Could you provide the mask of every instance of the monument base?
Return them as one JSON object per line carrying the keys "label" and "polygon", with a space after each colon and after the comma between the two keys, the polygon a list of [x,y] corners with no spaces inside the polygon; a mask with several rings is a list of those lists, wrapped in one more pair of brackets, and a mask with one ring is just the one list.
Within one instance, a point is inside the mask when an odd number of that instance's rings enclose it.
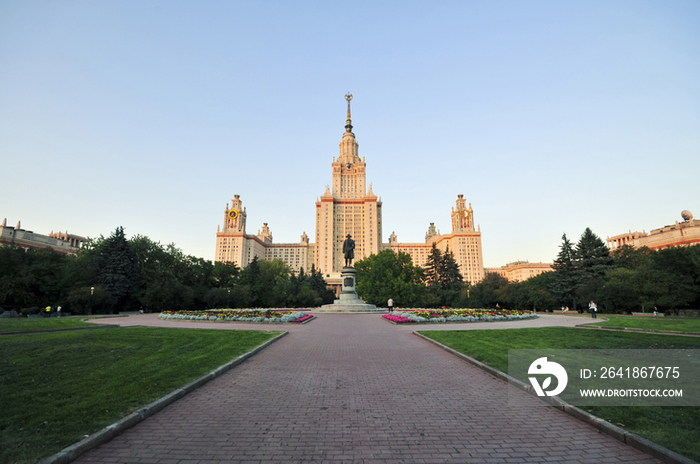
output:
{"label": "monument base", "polygon": [[355,288],[356,271],[353,267],[347,266],[342,269],[341,274],[342,285],[340,297],[331,304],[324,305],[315,312],[326,313],[362,313],[383,312],[383,310],[378,310],[375,305],[367,304],[362,300],[358,298]]}
{"label": "monument base", "polygon": [[322,306],[318,309],[312,311],[314,314],[319,313],[374,313],[383,314],[385,311],[381,309],[377,309],[375,305],[367,304],[328,304]]}

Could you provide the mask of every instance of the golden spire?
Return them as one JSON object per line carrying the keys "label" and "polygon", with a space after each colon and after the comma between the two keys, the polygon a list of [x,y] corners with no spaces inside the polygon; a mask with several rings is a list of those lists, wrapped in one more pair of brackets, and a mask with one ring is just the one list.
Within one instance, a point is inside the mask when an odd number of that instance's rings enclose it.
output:
{"label": "golden spire", "polygon": [[350,102],[354,96],[348,92],[345,96],[345,98],[348,103],[347,118],[345,129],[346,127],[346,132],[352,132],[353,127],[351,123],[351,119]]}

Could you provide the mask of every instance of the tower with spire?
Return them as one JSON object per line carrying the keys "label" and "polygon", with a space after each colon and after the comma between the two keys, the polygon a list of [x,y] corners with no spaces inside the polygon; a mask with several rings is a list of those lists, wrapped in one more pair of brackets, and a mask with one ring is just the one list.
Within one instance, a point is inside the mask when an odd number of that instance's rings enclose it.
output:
{"label": "tower with spire", "polygon": [[382,223],[381,212],[381,200],[373,193],[371,183],[368,190],[366,182],[366,161],[360,158],[358,151],[359,146],[353,131],[350,102],[354,97],[349,92],[345,96],[347,103],[347,118],[344,132],[339,145],[339,156],[332,160],[332,184],[316,202],[316,234],[315,267],[328,277],[339,276],[344,264],[342,244],[349,233],[355,242],[355,260],[362,259],[381,250]]}
{"label": "tower with spire", "polygon": [[353,95],[348,92],[345,96],[347,104],[347,117],[340,143],[338,156],[331,159],[331,180],[315,203],[315,243],[311,243],[305,231],[299,243],[274,243],[269,223],[264,223],[257,235],[247,234],[245,229],[247,214],[238,194],[225,208],[223,229],[217,230],[216,261],[234,262],[243,269],[255,258],[268,260],[281,259],[296,273],[302,268],[308,272],[312,265],[322,273],[328,284],[341,288],[341,271],[345,264],[343,243],[349,234],[355,242],[354,261],[360,260],[385,249],[408,253],[411,257],[414,265],[425,266],[433,244],[444,252],[451,251],[466,282],[476,283],[483,279],[484,273],[480,229],[475,225],[472,208],[463,195],[459,195],[451,213],[452,233],[442,234],[431,222],[423,243],[400,243],[395,232],[388,237],[388,243],[382,243],[382,201],[373,191],[372,183],[367,184],[365,159],[359,156],[359,145],[354,134],[351,113],[351,102]]}

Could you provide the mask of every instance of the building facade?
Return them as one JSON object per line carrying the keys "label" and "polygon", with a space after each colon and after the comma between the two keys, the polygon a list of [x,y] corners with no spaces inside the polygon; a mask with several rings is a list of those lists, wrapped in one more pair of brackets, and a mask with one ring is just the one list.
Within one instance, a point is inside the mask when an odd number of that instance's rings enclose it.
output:
{"label": "building facade", "polygon": [[314,262],[314,245],[309,243],[308,235],[304,232],[299,243],[274,244],[272,234],[266,222],[256,235],[250,235],[246,233],[246,220],[247,214],[239,195],[235,195],[230,205],[227,203],[224,213],[224,223],[223,228],[217,227],[216,250],[215,261],[224,262],[232,262],[244,269],[255,258],[265,260],[282,259],[293,271],[298,272],[302,268],[309,270]]}
{"label": "building facade", "polygon": [[74,254],[79,250],[83,243],[88,242],[87,238],[65,232],[52,232],[48,235],[39,234],[26,230],[22,229],[19,220],[16,227],[7,226],[7,219],[5,218],[0,226],[0,244],[15,246],[27,249],[51,249],[58,252],[68,254]]}
{"label": "building facade", "polygon": [[498,268],[486,268],[485,273],[495,273],[500,275],[511,282],[521,282],[546,272],[552,271],[552,264],[544,263],[530,263],[527,261],[517,261]]}
{"label": "building facade", "polygon": [[643,232],[634,232],[630,231],[625,234],[621,234],[607,238],[607,244],[610,249],[613,250],[625,245],[629,245],[635,248],[646,247],[653,249],[659,249],[674,246],[685,246],[694,245],[700,243],[700,220],[694,220],[691,212],[684,210],[681,214],[683,222],[676,221],[675,225],[670,225],[653,230],[649,233]]}
{"label": "building facade", "polygon": [[359,145],[352,130],[350,106],[351,95],[345,95],[348,103],[346,125],[339,147],[339,156],[331,161],[332,181],[315,203],[315,243],[310,243],[305,231],[299,243],[274,244],[266,222],[256,236],[246,233],[246,211],[238,195],[225,207],[223,228],[217,228],[215,261],[235,262],[239,267],[244,268],[256,257],[260,259],[281,259],[294,271],[310,269],[312,264],[321,272],[330,284],[340,280],[340,273],[344,264],[343,243],[349,234],[355,242],[355,262],[386,249],[405,252],[411,255],[414,265],[423,266],[433,244],[443,251],[452,251],[466,282],[476,283],[484,278],[484,272],[480,228],[475,228],[471,204],[467,207],[463,195],[459,195],[451,213],[452,229],[451,234],[441,235],[431,223],[424,243],[399,243],[395,232],[390,235],[388,243],[383,242],[382,201],[373,191],[372,184],[367,185],[365,159],[359,157]]}
{"label": "building facade", "polygon": [[421,267],[425,266],[433,244],[443,252],[451,251],[458,265],[465,282],[475,284],[484,278],[483,256],[480,227],[475,228],[473,218],[473,210],[470,203],[467,209],[465,200],[460,193],[451,212],[452,230],[450,234],[442,235],[435,227],[434,223],[431,223],[426,234],[424,243],[399,243],[396,234],[392,232],[387,245],[396,252],[400,251],[410,254],[413,264]]}

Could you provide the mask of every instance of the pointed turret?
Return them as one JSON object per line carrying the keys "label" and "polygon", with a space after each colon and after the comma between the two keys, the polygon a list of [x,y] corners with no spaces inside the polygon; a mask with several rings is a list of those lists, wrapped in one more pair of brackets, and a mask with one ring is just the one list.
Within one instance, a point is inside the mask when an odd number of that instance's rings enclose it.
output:
{"label": "pointed turret", "polygon": [[358,154],[358,144],[352,131],[353,127],[351,121],[350,101],[352,100],[353,95],[349,93],[344,96],[348,103],[347,118],[345,127],[346,131],[343,135],[340,145],[340,155],[338,159],[339,162],[345,165],[351,165],[360,161]]}
{"label": "pointed turret", "polygon": [[348,103],[347,116],[346,124],[345,129],[346,127],[346,132],[352,132],[351,116],[350,101],[352,100],[353,96],[353,95],[348,92],[345,96],[345,100],[346,99]]}

